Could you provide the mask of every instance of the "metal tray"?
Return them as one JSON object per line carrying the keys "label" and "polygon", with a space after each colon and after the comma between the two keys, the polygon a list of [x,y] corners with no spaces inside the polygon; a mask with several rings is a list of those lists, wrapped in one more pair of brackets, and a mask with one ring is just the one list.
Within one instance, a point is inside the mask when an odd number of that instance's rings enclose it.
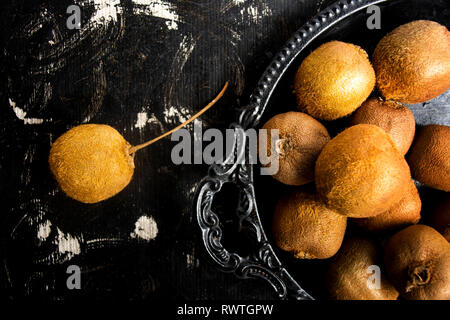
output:
{"label": "metal tray", "polygon": [[[273,246],[270,237],[270,219],[274,203],[278,196],[288,188],[268,177],[258,176],[253,165],[241,164],[239,160],[247,155],[248,149],[245,144],[234,143],[234,164],[217,164],[210,167],[208,175],[198,184],[194,205],[204,246],[208,254],[222,271],[230,272],[241,278],[261,278],[268,281],[281,299],[307,300],[321,297],[321,293],[315,294],[314,287],[321,285],[316,272],[324,266],[322,261],[304,261],[298,262]],[[447,0],[422,1],[412,0],[395,1],[381,0],[349,0],[337,2],[319,13],[296,32],[292,36],[264,72],[250,98],[247,106],[241,109],[236,122],[229,126],[235,130],[235,142],[243,140],[245,130],[249,128],[258,128],[259,124],[278,113],[295,110],[295,99],[290,91],[295,72],[304,57],[322,43],[332,40],[339,40],[353,43],[362,47],[371,55],[378,41],[387,33],[401,24],[418,19],[431,19],[449,27],[450,17],[450,9]],[[418,125],[433,123],[450,124],[449,91],[434,100],[421,104],[409,106],[415,116]],[[240,232],[245,234],[247,240],[239,241],[240,245],[230,248],[224,238],[235,236],[226,233],[224,215],[215,203],[220,193],[229,185],[236,189],[235,196],[236,206],[232,210]],[[381,29],[369,30],[366,26],[367,19],[370,15],[366,9],[373,4],[381,8]],[[324,123],[333,136],[347,119]],[[297,281],[308,284],[306,290],[301,287]],[[232,201],[227,197],[226,202]]]}

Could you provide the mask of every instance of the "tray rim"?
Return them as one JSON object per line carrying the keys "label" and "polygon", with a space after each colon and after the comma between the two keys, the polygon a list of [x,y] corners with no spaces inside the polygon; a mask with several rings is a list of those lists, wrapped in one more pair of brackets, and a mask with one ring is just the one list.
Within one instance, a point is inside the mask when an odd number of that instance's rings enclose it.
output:
{"label": "tray rim", "polygon": [[[283,76],[300,53],[314,40],[324,32],[349,16],[370,6],[396,0],[339,0],[321,11],[307,22],[290,37],[286,43],[278,52],[263,73],[250,97],[250,103],[239,110],[237,122],[231,124],[230,128],[235,130],[233,151],[227,159],[221,164],[214,164],[209,167],[208,175],[201,180],[196,189],[194,201],[194,208],[201,233],[203,244],[209,256],[218,266],[222,271],[233,273],[239,278],[261,278],[267,281],[274,289],[280,299],[313,300],[314,298],[301,287],[279,260],[267,236],[261,223],[254,189],[253,166],[242,161],[248,151],[245,141],[245,129],[257,127],[272,95]],[[245,226],[246,232],[250,234],[256,243],[256,250],[250,255],[243,257],[236,253],[228,251],[221,242],[223,234],[219,216],[212,210],[212,204],[215,196],[226,183],[231,183],[239,187],[239,199],[236,214],[239,220],[239,227]]]}

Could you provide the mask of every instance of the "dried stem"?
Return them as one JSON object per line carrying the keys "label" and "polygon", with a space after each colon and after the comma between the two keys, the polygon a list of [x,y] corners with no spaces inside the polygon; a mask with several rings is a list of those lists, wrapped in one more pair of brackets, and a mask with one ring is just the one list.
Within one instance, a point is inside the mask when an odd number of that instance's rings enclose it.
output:
{"label": "dried stem", "polygon": [[217,96],[206,106],[201,110],[189,119],[183,123],[174,128],[167,132],[153,139],[142,144],[137,145],[130,148],[130,154],[134,154],[135,152],[148,146],[169,135],[175,131],[185,126],[200,116],[210,108],[222,97],[226,90],[228,86],[228,82],[226,82],[224,86]]}

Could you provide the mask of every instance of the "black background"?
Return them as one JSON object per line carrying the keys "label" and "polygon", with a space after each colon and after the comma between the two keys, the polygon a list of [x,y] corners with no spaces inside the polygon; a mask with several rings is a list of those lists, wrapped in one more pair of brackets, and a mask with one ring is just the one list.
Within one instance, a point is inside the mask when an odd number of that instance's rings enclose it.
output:
{"label": "black background", "polygon": [[[2,212],[2,246],[1,281],[2,293],[9,298],[22,297],[58,300],[84,297],[91,300],[164,298],[209,299],[268,299],[277,298],[271,288],[260,280],[238,280],[232,275],[221,273],[206,258],[199,241],[199,232],[192,209],[193,187],[206,173],[206,165],[176,166],[171,163],[170,151],[174,143],[166,139],[137,154],[135,175],[130,185],[116,197],[95,205],[84,205],[68,198],[59,190],[48,168],[47,159],[51,142],[68,129],[88,118],[90,123],[104,123],[113,126],[133,145],[154,137],[180,123],[182,119],[198,110],[214,97],[225,82],[230,80],[230,87],[225,96],[216,106],[201,118],[205,127],[226,128],[235,117],[236,109],[243,105],[268,63],[292,33],[331,1],[256,0],[250,1],[215,0],[205,1],[166,1],[177,13],[177,29],[167,27],[167,20],[143,14],[136,14],[130,1],[121,1],[123,10],[119,18],[99,30],[93,27],[83,39],[77,39],[77,30],[66,29],[66,7],[76,1],[15,1],[1,2],[1,31],[2,53],[0,149]],[[58,250],[52,242],[56,228],[81,240],[81,253],[66,262],[64,254],[47,258]],[[129,239],[136,220],[143,215],[153,216],[159,228],[158,236],[150,242]],[[66,269],[69,264],[80,265],[82,272],[82,289],[69,291],[65,286]],[[52,222],[52,233],[43,245],[36,238],[38,224],[47,219]],[[123,238],[119,244],[107,242],[105,247],[90,250],[83,243],[100,238]],[[143,111],[154,115],[161,123],[151,122],[140,130],[135,125],[138,113]],[[44,119],[43,124],[26,124],[14,114],[10,99],[26,113],[26,118]],[[82,7],[82,28],[94,13],[93,1],[83,1]],[[179,112],[178,116],[164,117],[164,111],[172,106]],[[192,52],[187,57],[181,49],[182,42]]]}
{"label": "black background", "polygon": [[[276,299],[275,291],[261,280],[239,280],[235,276],[218,271],[204,252],[192,204],[196,183],[207,174],[207,165],[173,165],[169,152],[176,143],[167,138],[137,153],[135,174],[129,186],[116,196],[98,204],[86,205],[66,197],[59,189],[48,168],[47,160],[51,143],[66,130],[83,122],[108,124],[114,127],[134,146],[171,129],[199,110],[215,96],[226,81],[230,81],[230,87],[221,101],[201,117],[204,128],[226,129],[234,120],[239,108],[245,106],[263,71],[293,32],[332,1],[300,0],[225,0],[193,1],[155,0],[151,3],[165,3],[158,8],[135,5],[138,0],[120,0],[121,13],[96,25],[88,24],[95,18],[94,0],[34,1],[2,1],[0,22],[2,49],[0,95],[0,138],[1,250],[0,277],[2,294],[10,299],[23,297],[48,300],[97,300],[200,299],[215,300]],[[309,51],[325,41],[336,39],[355,43],[371,54],[381,36],[401,24],[415,19],[428,18],[449,25],[450,10],[445,0],[399,1],[394,0],[383,6],[382,30],[367,30],[365,11],[343,21],[310,44]],[[319,298],[324,298],[320,275],[327,261],[295,261],[287,254],[276,251],[288,269],[308,292]],[[256,177],[256,190],[261,217],[266,230],[275,201],[287,188],[267,177]],[[448,93],[428,103],[410,106],[419,125],[434,123],[448,124]],[[295,102],[289,90],[295,67],[289,70],[276,90],[262,121],[274,114],[295,108]],[[243,255],[247,248],[231,214],[222,217],[225,230],[224,242]],[[155,218],[159,231],[155,240],[147,241],[131,237],[136,222],[142,215]],[[66,7],[75,2],[82,7],[82,30],[67,30]],[[66,268],[74,263],[82,269],[82,290],[68,290]],[[233,190],[225,190],[219,198],[217,210],[232,214],[235,205]],[[70,237],[80,244],[80,252],[72,257],[58,249],[59,238]],[[426,188],[421,188],[422,203],[426,206],[443,194]],[[47,221],[51,222],[51,231],[43,241],[38,238],[38,229]],[[135,125],[143,112],[151,119],[142,129]],[[331,134],[347,120],[327,124]],[[42,119],[42,124],[25,124],[31,119]],[[309,52],[304,51],[295,61],[294,66]],[[169,12],[175,21],[160,18]]]}

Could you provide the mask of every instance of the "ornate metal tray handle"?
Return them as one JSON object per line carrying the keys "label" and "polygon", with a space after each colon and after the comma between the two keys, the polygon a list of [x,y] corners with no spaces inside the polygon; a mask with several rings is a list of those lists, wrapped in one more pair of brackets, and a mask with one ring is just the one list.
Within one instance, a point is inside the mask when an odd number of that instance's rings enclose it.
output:
{"label": "ornate metal tray handle", "polygon": [[[257,209],[253,184],[252,169],[251,165],[240,163],[240,161],[247,152],[245,141],[241,145],[236,141],[242,141],[244,130],[235,124],[235,142],[232,153],[235,157],[235,163],[227,165],[223,164],[212,166],[208,176],[201,181],[197,189],[196,206],[197,218],[202,234],[202,239],[207,252],[218,265],[222,271],[235,273],[239,278],[261,278],[268,281],[282,299],[292,298],[300,300],[313,299],[298,284],[281,264],[266,236],[261,223]],[[238,186],[239,192],[238,208],[236,212],[240,227],[245,226],[246,232],[251,234],[256,247],[253,254],[244,257],[225,248],[222,242],[223,231],[221,227],[219,215],[213,211],[212,206],[215,197],[226,183],[231,183]]]}

